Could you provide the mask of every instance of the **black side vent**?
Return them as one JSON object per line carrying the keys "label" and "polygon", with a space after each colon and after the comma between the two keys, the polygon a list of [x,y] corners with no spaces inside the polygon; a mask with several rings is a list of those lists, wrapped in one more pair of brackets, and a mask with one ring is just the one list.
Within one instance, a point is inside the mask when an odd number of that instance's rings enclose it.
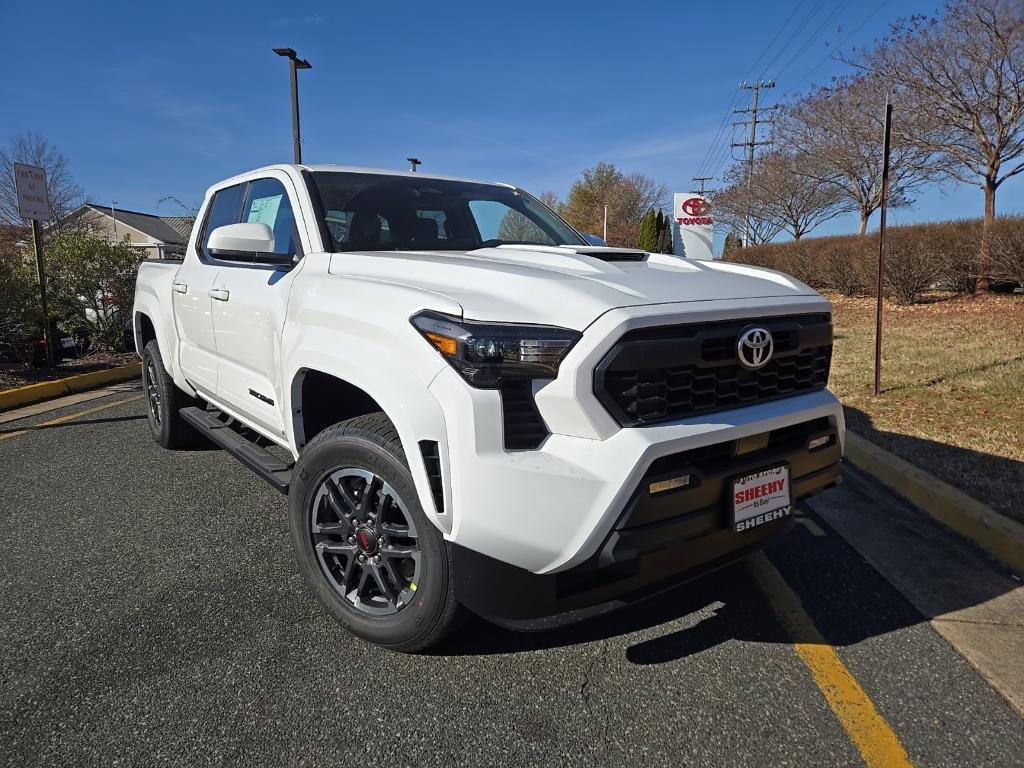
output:
{"label": "black side vent", "polygon": [[418,443],[426,470],[436,511],[440,514],[445,513],[442,477],[438,442],[425,440]]}
{"label": "black side vent", "polygon": [[504,447],[509,450],[525,450],[538,448],[550,433],[537,409],[533,395],[531,380],[504,383],[500,389],[503,417]]}

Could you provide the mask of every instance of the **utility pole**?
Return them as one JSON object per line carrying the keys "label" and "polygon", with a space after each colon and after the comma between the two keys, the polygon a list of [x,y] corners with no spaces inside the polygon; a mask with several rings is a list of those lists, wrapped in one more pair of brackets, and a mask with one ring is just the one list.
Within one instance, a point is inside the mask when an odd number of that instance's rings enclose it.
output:
{"label": "utility pole", "polygon": [[734,126],[749,124],[750,128],[749,138],[746,142],[738,143],[732,143],[730,147],[745,147],[747,151],[747,212],[745,218],[745,225],[743,242],[744,248],[749,244],[750,236],[750,201],[752,197],[752,181],[755,146],[770,144],[770,141],[757,141],[757,128],[760,123],[770,122],[765,120],[758,120],[758,113],[776,109],[776,104],[765,108],[759,105],[760,90],[775,87],[775,80],[763,80],[749,84],[745,81],[740,84],[739,88],[752,91],[752,101],[750,109],[734,109],[733,113],[748,113],[752,116],[750,120],[733,122]]}
{"label": "utility pole", "polygon": [[417,166],[421,165],[422,161],[417,158],[413,157],[408,157],[407,160],[410,164],[410,172],[416,173],[417,169]]}
{"label": "utility pole", "polygon": [[608,206],[606,203],[603,208],[603,240],[607,246],[608,232]]}
{"label": "utility pole", "polygon": [[703,197],[705,194],[705,182],[709,181],[713,179],[713,177],[692,177],[692,181],[696,182],[699,186],[698,194]]}
{"label": "utility pole", "polygon": [[274,48],[273,51],[280,56],[288,58],[290,66],[291,100],[293,132],[293,154],[295,164],[301,164],[301,141],[299,117],[297,69],[311,69],[312,65],[307,60],[298,58],[294,49],[288,48]]}

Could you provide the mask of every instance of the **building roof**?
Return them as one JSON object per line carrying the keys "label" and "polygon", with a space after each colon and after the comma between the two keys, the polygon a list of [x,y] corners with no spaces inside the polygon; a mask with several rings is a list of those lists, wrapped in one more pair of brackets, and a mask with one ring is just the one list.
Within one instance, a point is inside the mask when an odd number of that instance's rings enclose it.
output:
{"label": "building roof", "polygon": [[195,222],[195,216],[161,216],[160,219],[177,232],[182,239],[183,243],[188,241]]}
{"label": "building roof", "polygon": [[165,219],[178,219],[187,217],[161,217],[156,215],[121,209],[94,203],[85,203],[82,208],[88,208],[109,218],[114,217],[117,222],[137,230],[162,243],[182,245],[187,243],[188,237]]}

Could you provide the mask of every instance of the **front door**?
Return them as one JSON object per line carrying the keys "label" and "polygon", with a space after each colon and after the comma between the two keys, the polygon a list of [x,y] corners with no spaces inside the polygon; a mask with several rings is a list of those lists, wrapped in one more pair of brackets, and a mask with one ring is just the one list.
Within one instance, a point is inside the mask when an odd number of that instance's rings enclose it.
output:
{"label": "front door", "polygon": [[301,268],[303,251],[293,212],[297,206],[294,189],[289,178],[283,174],[248,182],[241,211],[240,222],[264,222],[274,231],[275,253],[293,256],[296,263],[292,268],[224,262],[217,275],[212,296],[213,324],[220,364],[217,391],[220,402],[273,434],[284,436],[283,385],[280,375],[281,356],[280,343],[292,281]]}

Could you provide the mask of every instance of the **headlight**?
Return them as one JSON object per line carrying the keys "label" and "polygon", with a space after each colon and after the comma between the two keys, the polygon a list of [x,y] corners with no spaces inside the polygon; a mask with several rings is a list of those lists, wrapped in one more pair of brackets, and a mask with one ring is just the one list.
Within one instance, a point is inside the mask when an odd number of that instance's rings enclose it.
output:
{"label": "headlight", "polygon": [[496,389],[508,381],[541,378],[555,378],[561,361],[581,335],[571,330],[548,326],[482,323],[464,320],[429,311],[412,316],[411,322],[469,384],[477,388]]}

